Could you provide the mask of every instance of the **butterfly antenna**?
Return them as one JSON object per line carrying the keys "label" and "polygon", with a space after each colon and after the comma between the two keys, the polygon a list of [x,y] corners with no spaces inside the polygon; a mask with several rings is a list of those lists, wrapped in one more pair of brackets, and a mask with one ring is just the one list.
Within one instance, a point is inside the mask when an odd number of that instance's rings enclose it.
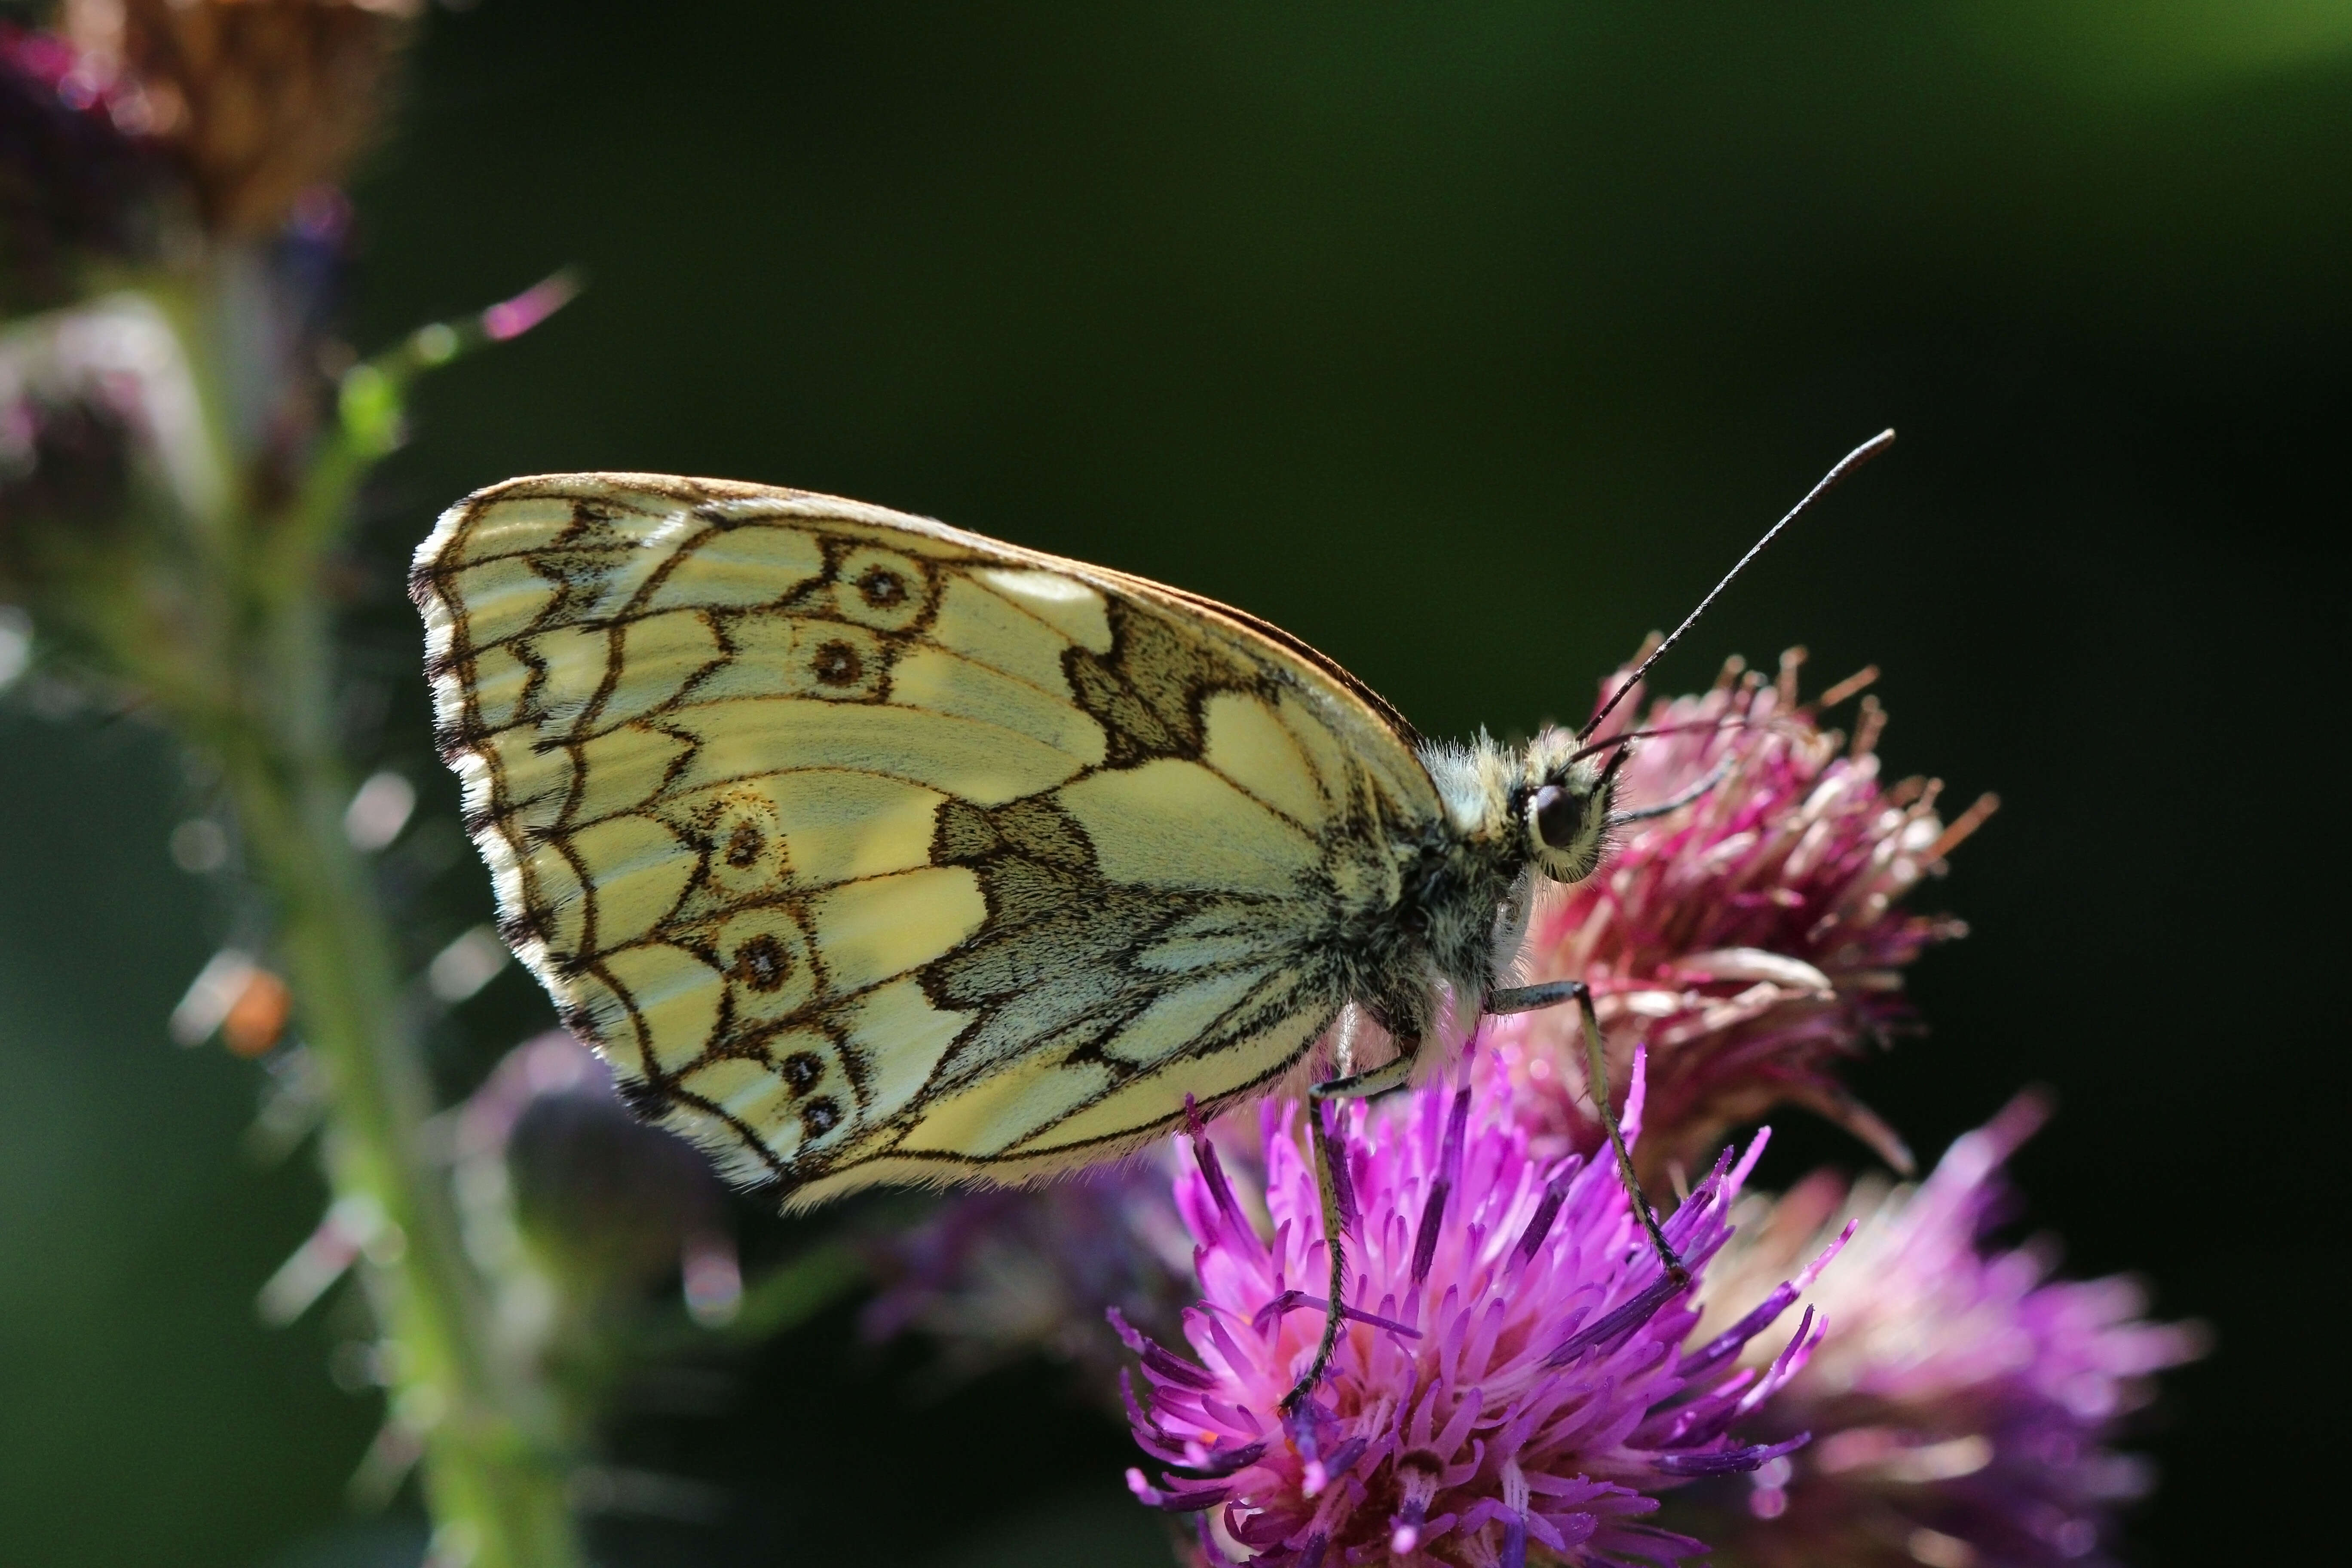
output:
{"label": "butterfly antenna", "polygon": [[1572,763],[1611,749],[1621,747],[1635,741],[1686,733],[1717,732],[1751,727],[1751,719],[1744,712],[1711,720],[1664,725],[1622,731],[1581,744],[1568,759]]}
{"label": "butterfly antenna", "polygon": [[1666,637],[1612,692],[1578,734],[1578,741],[1587,740],[1667,650],[1698,621],[1717,598],[1787,527],[1856,468],[1893,444],[1895,433],[1890,427],[1856,447],[1831,468],[1792,509],[1761,536],[1673,632]]}

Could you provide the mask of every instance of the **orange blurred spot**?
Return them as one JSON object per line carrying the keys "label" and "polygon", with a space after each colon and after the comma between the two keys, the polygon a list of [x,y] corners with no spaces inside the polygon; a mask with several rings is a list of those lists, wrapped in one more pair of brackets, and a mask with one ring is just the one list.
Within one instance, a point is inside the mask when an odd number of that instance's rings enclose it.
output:
{"label": "orange blurred spot", "polygon": [[290,1015],[290,992],[283,980],[265,969],[254,968],[221,1022],[221,1031],[225,1046],[235,1056],[249,1059],[267,1054],[281,1038]]}

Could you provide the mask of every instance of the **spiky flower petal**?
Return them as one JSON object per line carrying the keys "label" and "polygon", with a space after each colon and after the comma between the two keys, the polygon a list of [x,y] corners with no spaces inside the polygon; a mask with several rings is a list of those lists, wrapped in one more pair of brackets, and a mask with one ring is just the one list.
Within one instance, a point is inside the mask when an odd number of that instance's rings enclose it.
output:
{"label": "spiky flower petal", "polygon": [[[1906,911],[1901,901],[1993,807],[1989,796],[1948,825],[1937,813],[1937,784],[1916,779],[1883,784],[1874,748],[1883,716],[1866,699],[1853,740],[1823,727],[1819,710],[1848,696],[1867,674],[1808,705],[1799,701],[1794,652],[1769,683],[1733,661],[1709,692],[1654,704],[1620,775],[1620,808],[1635,810],[1695,795],[1683,808],[1627,826],[1598,874],[1538,910],[1523,962],[1529,978],[1580,977],[1593,987],[1620,1093],[1637,1046],[1649,1048],[1649,1133],[1642,1158],[1645,1181],[1705,1159],[1727,1131],[1787,1101],[1800,1103],[1844,1124],[1902,1169],[1909,1159],[1895,1133],[1851,1097],[1834,1075],[1839,1063],[1909,1022],[1901,992],[1904,969],[1928,945],[1961,932],[1958,921]],[[1530,1125],[1589,1153],[1602,1143],[1587,1092],[1576,1014],[1561,1007],[1513,1020],[1496,1035]]]}
{"label": "spiky flower petal", "polygon": [[[1769,1445],[1742,1444],[1732,1428],[1799,1367],[1819,1335],[1810,1310],[1760,1372],[1738,1366],[1743,1349],[1794,1302],[1798,1283],[1770,1290],[1713,1343],[1685,1349],[1697,1317],[1689,1291],[1666,1277],[1635,1225],[1614,1172],[1575,1155],[1540,1159],[1507,1113],[1498,1076],[1469,1088],[1423,1088],[1397,1111],[1337,1110],[1350,1265],[1347,1325],[1328,1373],[1301,1409],[1286,1415],[1281,1400],[1310,1360],[1323,1323],[1326,1257],[1315,1174],[1297,1143],[1296,1109],[1270,1106],[1262,1119],[1267,1235],[1261,1232],[1210,1142],[1195,1139],[1176,1197],[1195,1246],[1202,1301],[1184,1316],[1189,1358],[1129,1330],[1148,1394],[1129,1410],[1138,1443],[1168,1468],[1156,1482],[1131,1470],[1129,1487],[1147,1504],[1197,1515],[1205,1560],[1313,1567],[1376,1559],[1478,1568],[1531,1561],[1675,1563],[1705,1548],[1646,1522],[1660,1491],[1695,1477],[1745,1472],[1802,1446],[1801,1435]],[[1747,1168],[1726,1156],[1667,1225],[1671,1240],[1696,1270],[1727,1239],[1727,1211]]]}
{"label": "spiky flower petal", "polygon": [[1854,1227],[1845,1253],[1811,1294],[1837,1325],[1814,1355],[1756,1414],[1767,1432],[1812,1431],[1811,1447],[1762,1470],[1689,1521],[1724,1550],[1718,1560],[1777,1568],[1829,1563],[1846,1568],[2053,1568],[2062,1563],[2104,1564],[2117,1506],[2143,1493],[2153,1478],[2144,1462],[2112,1447],[2125,1419],[2152,1394],[2152,1374],[2200,1354],[2203,1335],[2195,1326],[2147,1322],[2144,1293],[2129,1279],[2053,1282],[2048,1247],[1992,1248],[1983,1237],[2008,1207],[2002,1163],[2042,1118],[2030,1097],[1957,1142],[1916,1190],[1817,1176],[1772,1205],[1744,1203],[1738,1239],[1717,1258],[1708,1281],[1707,1325],[1731,1318],[1750,1291],[1817,1246],[1822,1234]]}

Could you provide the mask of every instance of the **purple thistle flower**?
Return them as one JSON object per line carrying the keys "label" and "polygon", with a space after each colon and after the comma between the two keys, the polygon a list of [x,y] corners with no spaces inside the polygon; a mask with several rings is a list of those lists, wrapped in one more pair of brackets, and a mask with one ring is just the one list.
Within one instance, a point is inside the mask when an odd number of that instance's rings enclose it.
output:
{"label": "purple thistle flower", "polygon": [[[1610,1050],[1612,1083],[1622,1084],[1638,1044],[1650,1049],[1649,1141],[1641,1161],[1645,1180],[1704,1161],[1728,1131],[1792,1100],[1840,1122],[1901,1170],[1910,1166],[1902,1141],[1837,1081],[1837,1064],[1909,1023],[1901,973],[1927,946],[1964,931],[1958,921],[1905,911],[1900,900],[1994,809],[1989,795],[1948,825],[1935,812],[1938,784],[1915,779],[1884,786],[1874,749],[1884,714],[1866,698],[1852,741],[1822,726],[1818,709],[1843,700],[1873,677],[1867,671],[1804,706],[1798,701],[1799,651],[1790,653],[1773,683],[1732,660],[1709,692],[1655,703],[1634,727],[1672,731],[1634,742],[1618,787],[1622,805],[1635,809],[1709,788],[1687,807],[1631,827],[1595,876],[1538,910],[1523,963],[1530,977],[1580,976],[1592,985]],[[1531,1127],[1589,1154],[1603,1143],[1585,1088],[1582,1040],[1571,1008],[1508,1019],[1494,1035]]]}
{"label": "purple thistle flower", "polygon": [[[1793,656],[1775,686],[1730,668],[1713,691],[1654,706],[1645,723],[1701,727],[1638,742],[1625,765],[1622,801],[1632,807],[1672,798],[1729,765],[1704,801],[1630,831],[1596,878],[1538,911],[1524,967],[1531,978],[1581,974],[1594,984],[1612,1049],[1613,1085],[1625,1084],[1637,1044],[1649,1042],[1648,1136],[1636,1156],[1661,1192],[1670,1160],[1687,1165],[1710,1154],[1726,1129],[1790,1098],[1837,1116],[1895,1161],[1906,1162],[1899,1139],[1845,1095],[1832,1070],[1864,1039],[1902,1026],[1901,971],[1927,944],[1959,931],[1958,922],[1903,912],[1897,900],[1982,818],[1981,805],[1948,827],[1934,813],[1932,785],[1877,784],[1877,709],[1868,704],[1852,747],[1797,704]],[[1173,1303],[1190,1294],[1190,1270],[1162,1173],[1147,1162],[1090,1176],[1084,1189],[972,1194],[950,1200],[934,1219],[885,1249],[884,1277],[896,1280],[866,1318],[877,1336],[920,1328],[942,1342],[951,1365],[982,1366],[1035,1347],[1094,1371],[1118,1353],[1099,1327],[1109,1305],[1163,1340],[1174,1334]],[[1490,1020],[1486,1035],[1515,1081],[1513,1110],[1543,1146],[1594,1153],[1603,1140],[1586,1101],[1574,1009]]]}
{"label": "purple thistle flower", "polygon": [[[1577,1155],[1538,1159],[1509,1114],[1501,1075],[1482,1073],[1474,1087],[1415,1090],[1395,1113],[1338,1109],[1349,1216],[1348,1321],[1327,1376],[1303,1408],[1286,1417],[1278,1405],[1313,1353],[1323,1322],[1327,1266],[1314,1173],[1298,1145],[1295,1110],[1270,1106],[1261,1113],[1268,1239],[1246,1209],[1210,1142],[1192,1140],[1194,1163],[1175,1186],[1205,1299],[1183,1318],[1191,1360],[1119,1324],[1140,1362],[1148,1400],[1129,1399],[1131,1427],[1144,1451],[1169,1468],[1156,1484],[1130,1470],[1129,1488],[1148,1505],[1197,1515],[1202,1560],[1318,1567],[1381,1558],[1462,1568],[1519,1567],[1532,1551],[1571,1563],[1671,1563],[1706,1549],[1646,1522],[1659,1491],[1696,1477],[1748,1471],[1802,1445],[1801,1434],[1770,1445],[1743,1446],[1730,1430],[1797,1369],[1818,1337],[1811,1310],[1763,1370],[1738,1366],[1741,1351],[1794,1301],[1799,1283],[1768,1292],[1758,1309],[1699,1351],[1685,1351],[1698,1311],[1667,1279],[1636,1226],[1613,1170]],[[1727,1153],[1665,1227],[1696,1273],[1728,1237],[1727,1209],[1759,1144],[1736,1167]]]}
{"label": "purple thistle flower", "polygon": [[2050,1248],[1989,1249],[1982,1237],[2010,1205],[2002,1163],[2043,1119],[2043,1107],[2029,1096],[1956,1142],[1916,1190],[1816,1176],[1748,1221],[1709,1273],[1708,1323],[1737,1310],[1746,1293],[1812,1248],[1831,1227],[1854,1227],[1845,1256],[1811,1295],[1836,1324],[1819,1349],[1756,1413],[1766,1432],[1812,1431],[1809,1450],[1758,1470],[1738,1495],[1680,1499],[1703,1506],[1690,1516],[1732,1561],[1769,1568],[1819,1564],[1998,1568],[2104,1563],[2115,1510],[2152,1484],[2148,1466],[2111,1447],[2122,1420],[2152,1395],[2152,1374],[2201,1354],[2204,1334],[2193,1325],[2148,1323],[2142,1289],[2126,1279],[2052,1283]]}

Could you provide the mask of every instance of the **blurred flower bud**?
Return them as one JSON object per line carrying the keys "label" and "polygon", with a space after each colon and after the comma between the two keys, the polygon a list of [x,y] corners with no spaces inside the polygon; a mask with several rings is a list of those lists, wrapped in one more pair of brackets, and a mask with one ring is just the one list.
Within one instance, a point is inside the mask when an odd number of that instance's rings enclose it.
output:
{"label": "blurred flower bud", "polygon": [[169,321],[151,300],[121,294],[32,320],[0,336],[0,595],[27,606],[42,627],[82,657],[113,671],[186,668],[190,650],[177,646],[185,575],[163,568],[187,542],[182,529],[211,526],[226,504],[226,483],[205,430],[193,374]]}
{"label": "blurred flower bud", "polygon": [[558,1031],[538,1037],[511,1051],[460,1112],[457,1135],[460,1193],[468,1215],[469,1245],[495,1272],[515,1262],[518,1247],[550,1275],[571,1310],[626,1306],[667,1280],[680,1280],[698,1320],[724,1321],[740,1289],[722,1185],[703,1155],[680,1140],[638,1119],[619,1099],[605,1064],[567,1034]]}
{"label": "blurred flower bud", "polygon": [[1160,1144],[1133,1162],[1027,1191],[981,1191],[950,1197],[924,1223],[875,1241],[869,1261],[883,1289],[867,1303],[860,1325],[866,1338],[879,1342],[913,1331],[931,1339],[942,1354],[939,1373],[945,1381],[959,1381],[1038,1352],[1076,1368],[1081,1387],[1114,1407],[1124,1349],[1105,1315],[1111,1309],[1145,1331],[1174,1336],[1192,1289],[1190,1244],[1169,1193],[1173,1148]]}
{"label": "blurred flower bud", "polygon": [[230,1005],[220,1026],[223,1043],[233,1055],[252,1060],[269,1053],[282,1037],[291,1016],[291,992],[282,978],[266,969],[255,969]]}

